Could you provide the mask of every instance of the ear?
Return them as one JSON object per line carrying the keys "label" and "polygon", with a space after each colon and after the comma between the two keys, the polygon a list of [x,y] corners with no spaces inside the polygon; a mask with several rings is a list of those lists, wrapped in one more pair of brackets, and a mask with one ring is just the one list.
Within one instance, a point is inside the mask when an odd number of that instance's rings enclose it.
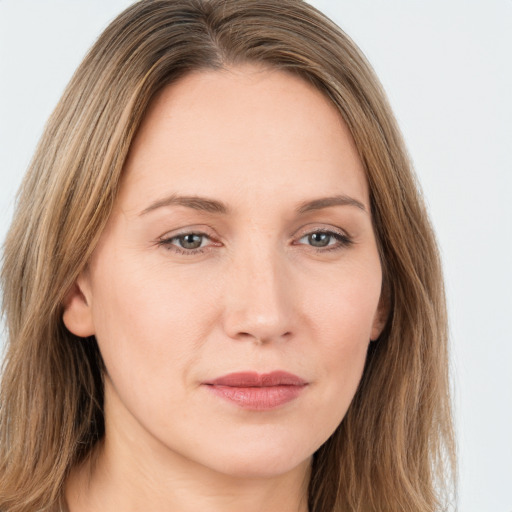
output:
{"label": "ear", "polygon": [[75,282],[67,294],[63,304],[64,308],[63,317],[63,321],[67,329],[73,334],[80,337],[88,337],[94,335],[95,333],[91,304],[91,295],[88,289],[88,283],[82,274]]}
{"label": "ear", "polygon": [[373,322],[371,332],[370,341],[376,341],[380,336],[388,320],[390,312],[390,301],[389,292],[385,289],[383,289],[379,300],[379,304],[376,311]]}

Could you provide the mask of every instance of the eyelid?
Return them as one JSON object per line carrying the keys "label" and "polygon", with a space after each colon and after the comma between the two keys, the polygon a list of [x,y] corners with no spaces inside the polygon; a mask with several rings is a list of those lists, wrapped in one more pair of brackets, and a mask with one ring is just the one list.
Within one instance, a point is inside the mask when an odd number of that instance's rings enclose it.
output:
{"label": "eyelid", "polygon": [[219,239],[214,230],[210,226],[206,225],[187,225],[174,230],[170,230],[166,232],[162,235],[158,237],[156,241],[167,240],[190,234],[194,234],[204,236],[211,239]]}
{"label": "eyelid", "polygon": [[[222,245],[217,236],[208,232],[211,228],[207,226],[200,226],[202,227],[191,225],[193,226],[185,226],[174,231],[170,231],[159,237],[155,241],[155,245],[163,247],[168,250],[173,251],[179,254],[192,255],[205,252],[213,247],[218,247]],[[180,247],[172,241],[187,235],[195,235],[203,237],[209,241],[208,245],[199,247],[195,249],[187,249]]]}
{"label": "eyelid", "polygon": [[[331,225],[327,226],[325,225],[321,226],[317,225],[313,227],[310,225],[301,227],[293,236],[293,245],[303,245],[308,247],[317,252],[326,252],[346,248],[354,244],[354,240],[352,236],[343,229]],[[307,244],[299,243],[302,238],[315,234],[316,233],[320,233],[329,235],[336,239],[337,243],[328,245],[323,247],[317,247]]]}
{"label": "eyelid", "polygon": [[[195,226],[186,226],[173,232],[169,232],[156,239],[155,244],[163,247],[178,254],[190,256],[208,251],[215,247],[219,247],[223,245],[219,238],[207,232],[204,226],[196,229]],[[299,228],[292,236],[292,245],[299,246],[305,246],[319,253],[338,250],[349,247],[355,243],[352,236],[342,229],[336,226],[328,225],[309,225]],[[188,235],[195,235],[206,238],[209,242],[207,245],[192,249],[186,249],[173,242],[177,239]],[[323,246],[316,246],[305,243],[299,243],[302,238],[315,234],[316,233],[327,234],[335,239],[336,243]]]}
{"label": "eyelid", "polygon": [[307,226],[303,226],[294,232],[292,236],[293,239],[298,239],[302,238],[307,235],[317,233],[331,233],[339,235],[344,237],[348,239],[354,238],[345,230],[336,226],[330,225],[320,224],[314,223],[316,224],[308,224]]}

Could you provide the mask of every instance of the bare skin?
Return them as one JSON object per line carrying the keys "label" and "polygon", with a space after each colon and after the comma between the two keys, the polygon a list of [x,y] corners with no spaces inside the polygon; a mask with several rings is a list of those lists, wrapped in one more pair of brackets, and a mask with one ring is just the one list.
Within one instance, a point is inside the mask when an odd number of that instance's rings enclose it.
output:
{"label": "bare skin", "polygon": [[[79,277],[65,304],[64,322],[69,330],[80,336],[96,335],[106,366],[105,401],[106,437],[90,462],[73,471],[66,486],[66,498],[70,512],[108,511],[253,512],[307,512],[307,493],[312,455],[332,434],[345,415],[360,380],[370,340],[379,337],[386,316],[380,301],[382,274],[370,213],[368,184],[351,135],[335,108],[317,91],[298,78],[280,71],[245,66],[219,71],[194,72],[163,91],[154,102],[132,146],[116,206],[86,272]],[[246,407],[212,393],[211,381],[227,374],[252,371],[261,374],[278,371],[292,373],[304,382],[296,396],[283,404]]]}

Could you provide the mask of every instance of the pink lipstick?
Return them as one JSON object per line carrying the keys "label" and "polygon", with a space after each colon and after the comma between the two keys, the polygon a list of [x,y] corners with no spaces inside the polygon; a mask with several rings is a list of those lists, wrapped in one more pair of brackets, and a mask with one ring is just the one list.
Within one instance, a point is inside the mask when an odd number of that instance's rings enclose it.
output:
{"label": "pink lipstick", "polygon": [[299,396],[308,383],[297,376],[283,371],[277,371],[265,374],[259,374],[255,372],[246,372],[232,373],[207,382],[203,383],[212,393],[243,408],[262,411],[276,408],[293,400]]}

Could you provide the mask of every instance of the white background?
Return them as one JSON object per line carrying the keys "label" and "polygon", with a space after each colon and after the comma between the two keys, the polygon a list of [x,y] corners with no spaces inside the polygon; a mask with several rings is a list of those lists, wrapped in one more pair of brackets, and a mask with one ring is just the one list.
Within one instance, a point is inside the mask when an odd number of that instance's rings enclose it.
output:
{"label": "white background", "polygon": [[[512,309],[512,0],[387,0],[313,0],[313,4],[333,18],[361,46],[381,78],[402,129],[423,188],[439,238],[444,262],[451,323],[453,380],[460,459],[460,512],[512,512],[512,337],[510,333]],[[4,239],[12,211],[15,193],[46,121],[81,58],[107,23],[131,1],[121,0],[0,0],[0,240]]]}

